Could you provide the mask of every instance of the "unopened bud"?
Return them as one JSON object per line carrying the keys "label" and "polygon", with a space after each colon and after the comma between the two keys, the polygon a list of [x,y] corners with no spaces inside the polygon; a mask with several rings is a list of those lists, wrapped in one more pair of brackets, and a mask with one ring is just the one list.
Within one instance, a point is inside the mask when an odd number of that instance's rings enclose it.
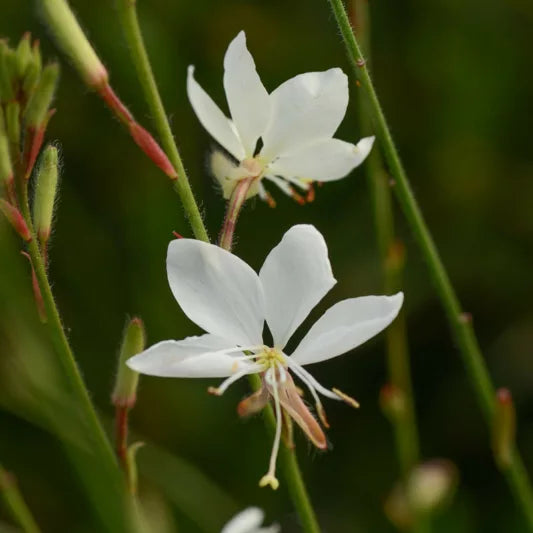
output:
{"label": "unopened bud", "polygon": [[101,86],[107,82],[108,76],[107,72],[85,35],[68,4],[66,0],[41,0],[41,4],[46,21],[49,25],[54,35],[58,45],[62,48],[65,54],[69,56],[78,71],[84,80],[89,86],[97,88]]}
{"label": "unopened bud", "polygon": [[31,60],[25,73],[22,86],[24,93],[31,98],[40,78],[42,69],[42,62],[40,52],[39,40],[36,40],[33,45],[31,53]]}
{"label": "unopened bud", "polygon": [[43,69],[41,77],[30,101],[28,105],[25,118],[28,128],[38,129],[45,122],[49,108],[53,99],[59,75],[59,65],[54,63],[48,65]]}
{"label": "unopened bud", "polygon": [[406,400],[403,391],[395,385],[388,383],[383,386],[380,391],[380,395],[379,399],[381,408],[384,414],[392,421],[403,418],[406,413]]}
{"label": "unopened bud", "polygon": [[36,191],[33,206],[33,220],[37,234],[41,243],[47,243],[51,232],[53,213],[56,195],[58,179],[58,156],[57,149],[53,146],[48,146],[44,151],[38,173],[37,178]]}
{"label": "unopened bud", "polygon": [[415,466],[404,482],[396,484],[385,503],[385,512],[388,518],[400,529],[411,529],[418,516],[431,514],[439,510],[449,502],[454,494],[458,479],[458,470],[452,462],[442,459],[436,459]]}
{"label": "unopened bud", "polygon": [[130,133],[135,142],[162,171],[173,180],[177,179],[178,177],[176,172],[165,153],[149,132],[136,122],[132,122],[129,126]]}
{"label": "unopened bud", "polygon": [[9,47],[5,41],[0,41],[0,100],[5,102],[14,98],[11,70],[10,66],[11,64],[11,56],[13,55],[13,51]]}
{"label": "unopened bud", "polygon": [[16,50],[17,75],[19,79],[23,79],[26,72],[32,60],[31,41],[31,37],[29,32],[27,32],[22,37]]}
{"label": "unopened bud", "polygon": [[20,104],[16,101],[10,101],[6,103],[5,110],[5,119],[7,135],[10,142],[18,146],[20,139]]}
{"label": "unopened bud", "polygon": [[515,441],[516,425],[516,415],[512,396],[509,390],[505,388],[500,388],[496,394],[496,402],[493,426],[493,431],[492,440],[494,457],[499,467],[503,469],[508,468],[512,461],[512,455]]}
{"label": "unopened bud", "polygon": [[126,326],[124,331],[122,345],[120,351],[118,365],[118,371],[114,390],[112,396],[112,401],[115,406],[126,407],[132,407],[136,400],[136,393],[138,381],[138,373],[129,368],[126,364],[126,361],[133,356],[143,351],[145,346],[145,332],[143,323],[140,318],[133,318]]}
{"label": "unopened bud", "polygon": [[32,237],[31,233],[22,215],[18,209],[4,199],[0,199],[0,211],[2,211],[7,220],[23,240],[27,242],[31,241]]}
{"label": "unopened bud", "polygon": [[9,144],[2,107],[0,105],[0,182],[8,186],[13,181],[13,172],[10,155]]}

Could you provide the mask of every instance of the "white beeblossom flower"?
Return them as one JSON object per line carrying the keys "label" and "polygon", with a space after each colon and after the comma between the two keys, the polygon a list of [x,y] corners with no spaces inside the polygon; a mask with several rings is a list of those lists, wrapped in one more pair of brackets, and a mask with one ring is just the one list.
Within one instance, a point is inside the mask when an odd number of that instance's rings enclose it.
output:
{"label": "white beeblossom flower", "polygon": [[[315,306],[335,284],[324,239],[312,225],[297,225],[288,230],[279,244],[270,252],[258,274],[242,260],[222,248],[193,239],[174,240],[169,244],[167,260],[168,279],[173,294],[186,315],[208,333],[178,341],[170,340],[161,342],[128,360],[127,364],[136,371],[156,376],[205,378],[220,377],[228,378],[218,387],[209,391],[220,396],[233,382],[248,374],[259,373],[263,387],[239,404],[239,414],[246,415],[258,412],[272,399],[277,421],[277,426],[268,473],[261,479],[260,485],[278,486],[275,469],[283,419],[282,409],[300,426],[316,447],[326,449],[327,442],[323,431],[301,398],[301,393],[294,383],[291,373],[301,380],[313,396],[320,419],[327,428],[327,422],[318,394],[357,406],[355,401],[336,389],[327,390],[303,366],[336,357],[363,343],[386,327],[396,316],[403,302],[402,292],[392,296],[370,296],[348,299],[335,304],[315,323],[291,355],[287,355],[284,350],[291,336]],[[271,345],[262,340],[265,320],[274,339]]]}
{"label": "white beeblossom flower", "polygon": [[278,525],[274,524],[269,527],[261,527],[264,519],[264,512],[260,509],[256,507],[249,507],[239,513],[226,524],[221,531],[221,533],[277,533],[281,530]]}
{"label": "white beeblossom flower", "polygon": [[[187,90],[190,102],[202,125],[221,146],[233,157],[234,162],[219,151],[214,151],[211,157],[211,166],[216,178],[221,183],[225,199],[229,198],[239,179],[254,178],[247,197],[257,194],[266,201],[270,198],[262,183],[263,178],[271,181],[287,194],[298,200],[303,200],[291,187],[291,183],[305,191],[309,190],[313,181],[333,181],[344,177],[363,161],[371,150],[374,137],[363,138],[355,145],[332,137],[339,126],[346,112],[349,97],[347,76],[338,68],[301,74],[289,79],[269,94],[257,74],[254,61],[246,46],[246,35],[242,30],[229,45],[224,60],[224,86],[231,117],[230,121],[194,78],[194,67],[190,66],[188,71]],[[263,144],[258,152],[258,140]]]}

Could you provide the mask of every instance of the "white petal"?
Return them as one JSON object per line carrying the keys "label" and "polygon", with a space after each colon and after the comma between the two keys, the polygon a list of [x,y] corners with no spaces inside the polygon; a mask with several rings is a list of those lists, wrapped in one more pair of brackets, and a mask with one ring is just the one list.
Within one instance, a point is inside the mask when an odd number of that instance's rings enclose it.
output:
{"label": "white petal", "polygon": [[371,149],[374,141],[374,136],[361,139],[357,146],[337,139],[323,139],[296,149],[280,157],[269,165],[269,171],[277,175],[295,178],[322,181],[333,181],[344,177],[364,161]]}
{"label": "white petal", "polygon": [[322,139],[332,137],[344,117],[348,102],[348,83],[347,76],[338,68],[334,68],[327,71],[301,74],[285,82],[270,94],[272,108],[268,125],[263,137],[264,147],[261,153],[268,158],[283,154],[298,146]]}
{"label": "white petal", "polygon": [[241,161],[244,157],[245,151],[232,123],[224,114],[211,98],[194,79],[194,67],[190,65],[188,69],[187,86],[187,91],[190,102],[198,118],[203,126],[217,142],[221,145],[236,158]]}
{"label": "white petal", "polygon": [[313,225],[296,225],[287,231],[280,242],[270,253],[266,259],[259,275],[265,297],[267,323],[273,336],[275,346],[283,349],[290,337],[314,307],[333,286],[337,282],[333,277],[326,244],[323,237]]}
{"label": "white petal", "polygon": [[265,528],[260,527],[264,518],[264,514],[262,510],[256,507],[249,507],[235,516],[225,525],[221,531],[221,533],[276,533],[279,531],[279,527],[275,525]]}
{"label": "white petal", "polygon": [[192,239],[176,239],[169,244],[167,259],[167,271],[170,287],[177,301],[186,315],[207,332],[223,337],[236,344],[261,344],[264,321],[264,300],[261,286],[258,276],[249,266],[236,256],[217,246]]}
{"label": "white petal", "polygon": [[270,113],[270,101],[269,96],[257,73],[254,61],[246,46],[246,36],[242,30],[228,47],[224,60],[224,86],[232,118],[246,152],[246,157],[252,157],[259,137],[263,133],[268,121]]}
{"label": "white petal", "polygon": [[257,371],[258,366],[246,360],[239,360],[234,351],[232,355],[224,353],[224,350],[230,350],[234,348],[227,340],[209,334],[196,337],[189,337],[180,341],[169,340],[158,343],[128,360],[127,365],[134,370],[144,374],[165,377],[182,377],[195,378],[226,377],[249,368],[250,373]]}
{"label": "white petal", "polygon": [[360,345],[381,331],[391,323],[397,315],[403,302],[403,293],[400,292],[393,296],[369,296],[344,300],[331,307],[313,326],[290,357],[302,365],[323,361],[340,355]]}

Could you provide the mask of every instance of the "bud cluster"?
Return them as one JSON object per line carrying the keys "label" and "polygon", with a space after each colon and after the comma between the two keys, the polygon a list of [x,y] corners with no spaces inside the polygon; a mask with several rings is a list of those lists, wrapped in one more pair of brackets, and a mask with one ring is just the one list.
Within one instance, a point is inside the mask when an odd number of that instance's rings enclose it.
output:
{"label": "bud cluster", "polygon": [[0,39],[0,208],[5,218],[24,241],[28,242],[32,240],[31,222],[34,222],[43,252],[50,234],[52,215],[57,184],[57,151],[52,146],[46,149],[39,172],[35,173],[36,193],[33,205],[34,220],[30,222],[28,211],[23,208],[27,206],[28,190],[28,180],[32,174],[41,149],[48,122],[53,112],[51,107],[59,75],[59,67],[57,63],[43,64],[38,40],[32,41],[30,33],[25,33],[16,47],[10,47],[7,41]]}

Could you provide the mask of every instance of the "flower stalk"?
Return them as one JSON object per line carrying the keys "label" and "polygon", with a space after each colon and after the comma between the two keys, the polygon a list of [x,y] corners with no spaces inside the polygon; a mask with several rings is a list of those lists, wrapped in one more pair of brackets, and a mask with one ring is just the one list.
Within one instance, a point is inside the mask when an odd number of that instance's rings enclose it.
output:
{"label": "flower stalk", "polygon": [[118,0],[117,4],[119,17],[132,58],[135,67],[148,105],[153,116],[155,126],[161,140],[164,149],[176,171],[177,178],[174,182],[174,186],[179,196],[195,237],[201,241],[209,242],[209,238],[199,209],[194,196],[163,105],[152,70],[142,35],[137,15],[135,0]]}
{"label": "flower stalk", "polygon": [[256,177],[251,177],[239,181],[232,193],[228,205],[219,240],[219,246],[229,251],[232,249],[234,234],[238,217],[247,197],[248,192],[255,178]]}
{"label": "flower stalk", "polygon": [[[328,0],[341,33],[352,68],[359,83],[367,98],[367,102],[376,132],[391,173],[395,181],[394,191],[414,235],[426,260],[439,298],[443,306],[452,332],[461,354],[487,424],[492,428],[494,423],[495,409],[495,390],[490,377],[468,314],[464,313],[416,199],[402,164],[380,103],[369,73],[368,67],[358,42],[354,34],[342,0]],[[519,453],[514,447],[511,463],[504,473],[513,493],[525,516],[529,530],[533,532],[533,490]]]}
{"label": "flower stalk", "polygon": [[[419,443],[411,380],[409,349],[407,339],[407,331],[404,313],[400,312],[399,316],[386,332],[387,362],[389,383],[392,388],[397,390],[401,396],[403,409],[400,415],[389,417],[394,429],[397,453],[402,475],[404,479],[419,460]],[[402,278],[405,260],[405,253],[403,244],[395,238],[394,219],[389,181],[379,152],[375,150],[370,153],[365,167],[372,195],[374,219],[379,252],[382,266],[382,280],[384,291],[388,293],[396,292],[402,288]],[[353,26],[360,38],[361,45],[368,57],[370,52],[370,25],[368,0],[354,0],[352,4]],[[365,134],[371,131],[371,122],[366,104],[361,91],[358,91],[359,114],[362,128]]]}
{"label": "flower stalk", "polygon": [[5,507],[13,519],[24,533],[40,533],[40,529],[37,524],[20,491],[14,477],[10,472],[6,471],[2,465],[0,465],[0,498],[4,503]]}

